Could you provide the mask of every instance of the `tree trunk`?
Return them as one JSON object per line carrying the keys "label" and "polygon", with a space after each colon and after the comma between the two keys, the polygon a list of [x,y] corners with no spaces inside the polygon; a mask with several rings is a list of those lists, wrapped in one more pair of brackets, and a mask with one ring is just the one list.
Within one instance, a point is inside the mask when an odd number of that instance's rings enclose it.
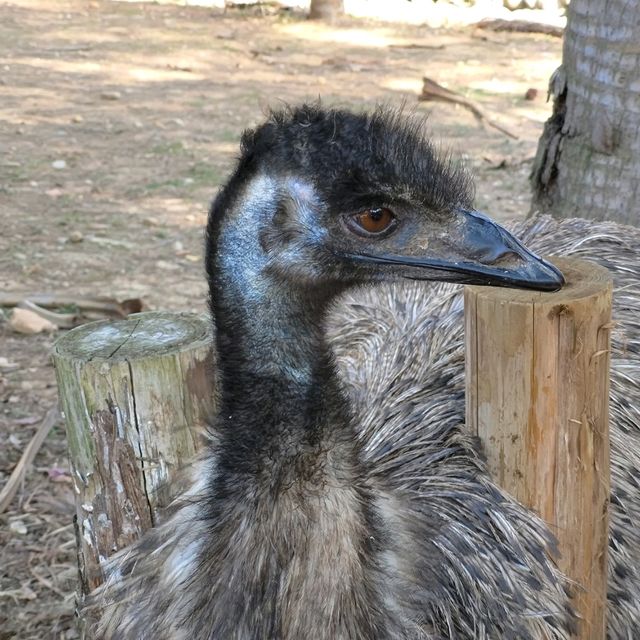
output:
{"label": "tree trunk", "polygon": [[533,209],[549,212],[558,217],[583,217],[598,220],[611,220],[639,225],[640,217],[640,0],[572,0],[569,9],[562,64],[550,81],[550,93],[553,98],[553,115],[547,122],[540,140],[531,178],[534,192]]}
{"label": "tree trunk", "polygon": [[309,18],[314,19],[319,19],[331,22],[344,14],[344,4],[343,0],[311,0]]}

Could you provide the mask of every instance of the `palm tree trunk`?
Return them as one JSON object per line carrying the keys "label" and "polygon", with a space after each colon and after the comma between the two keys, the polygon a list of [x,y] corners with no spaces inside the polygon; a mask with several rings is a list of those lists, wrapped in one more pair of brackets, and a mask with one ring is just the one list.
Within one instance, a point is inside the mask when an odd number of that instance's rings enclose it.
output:
{"label": "palm tree trunk", "polygon": [[553,115],[547,122],[540,140],[531,178],[534,192],[532,208],[552,213],[556,217],[584,217],[599,220],[609,219],[632,224],[640,224],[640,0],[572,0],[569,9],[562,64],[551,79],[550,92],[554,100]]}
{"label": "palm tree trunk", "polygon": [[332,22],[338,17],[344,14],[344,4],[343,0],[311,0],[311,3],[309,17],[312,19],[320,19]]}

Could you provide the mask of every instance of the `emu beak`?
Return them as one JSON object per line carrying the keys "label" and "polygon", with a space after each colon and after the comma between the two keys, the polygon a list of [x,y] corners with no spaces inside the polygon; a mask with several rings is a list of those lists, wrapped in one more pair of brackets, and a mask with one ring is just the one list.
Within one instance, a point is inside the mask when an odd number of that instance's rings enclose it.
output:
{"label": "emu beak", "polygon": [[445,233],[431,240],[426,251],[421,251],[422,255],[404,255],[352,256],[360,260],[411,268],[402,275],[411,279],[440,280],[467,284],[523,288],[544,291],[557,291],[564,283],[563,275],[556,267],[537,256],[529,250],[509,232],[480,212],[459,209],[454,212],[455,217]]}
{"label": "emu beak", "polygon": [[501,226],[478,211],[458,210],[460,217],[457,227],[458,232],[451,239],[451,258],[444,260],[436,260],[433,267],[440,268],[460,274],[460,281],[471,284],[525,288],[543,291],[556,291],[564,285],[564,277],[558,268],[537,256],[523,245],[518,239]]}

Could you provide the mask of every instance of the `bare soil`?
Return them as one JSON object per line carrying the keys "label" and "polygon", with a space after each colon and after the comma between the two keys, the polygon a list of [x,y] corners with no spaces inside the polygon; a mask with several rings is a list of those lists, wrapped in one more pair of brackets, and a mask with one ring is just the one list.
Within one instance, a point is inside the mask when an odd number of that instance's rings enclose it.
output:
{"label": "bare soil", "polygon": [[[241,130],[258,123],[267,106],[321,98],[327,103],[363,109],[383,102],[429,113],[432,135],[463,158],[477,177],[477,206],[500,218],[527,214],[530,200],[527,178],[549,104],[545,103],[547,80],[560,61],[561,40],[543,35],[492,33],[466,28],[433,30],[425,27],[347,20],[333,26],[309,22],[300,13],[270,9],[215,10],[208,8],[86,0],[13,0],[0,5],[0,290],[143,298],[152,309],[205,310],[205,283],[202,267],[202,230],[209,202],[233,163]],[[0,639],[77,638],[72,619],[75,576],[72,488],[68,472],[63,425],[57,425],[46,440],[14,501],[0,519]],[[21,335],[12,332],[0,313],[0,488],[5,483],[46,411],[56,403],[55,380],[48,354],[55,335]],[[474,101],[501,124],[517,133],[517,141],[479,124],[468,110],[449,104],[416,102],[425,75]],[[536,99],[525,100],[527,89],[537,89]]]}

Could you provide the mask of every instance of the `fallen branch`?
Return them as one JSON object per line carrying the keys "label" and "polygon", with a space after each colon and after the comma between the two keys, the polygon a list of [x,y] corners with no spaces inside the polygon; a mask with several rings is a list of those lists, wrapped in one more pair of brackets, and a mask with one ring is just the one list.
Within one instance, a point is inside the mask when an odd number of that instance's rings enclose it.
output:
{"label": "fallen branch", "polygon": [[427,77],[423,77],[423,85],[422,92],[418,98],[419,101],[437,101],[460,105],[469,110],[479,122],[485,123],[503,133],[513,139],[518,139],[518,136],[505,127],[499,124],[485,114],[475,103],[456,92],[447,89],[433,80]]}
{"label": "fallen branch", "polygon": [[496,32],[542,33],[541,34],[562,38],[564,33],[564,29],[557,26],[543,23],[520,20],[486,19],[472,25],[472,26],[480,29],[484,29]]}
{"label": "fallen branch", "polygon": [[407,44],[389,44],[387,48],[396,49],[413,49],[440,50],[445,49],[445,44],[432,45],[417,43],[409,43]]}
{"label": "fallen branch", "polygon": [[15,496],[19,487],[23,480],[28,468],[32,463],[36,455],[54,424],[60,419],[60,413],[56,405],[48,411],[23,453],[19,461],[10,476],[7,482],[0,492],[0,513],[5,511]]}
{"label": "fallen branch", "polygon": [[108,297],[77,297],[55,294],[47,294],[23,292],[0,292],[0,307],[15,307],[30,303],[46,309],[54,309],[62,307],[72,307],[84,312],[98,312],[102,315],[124,318],[133,313],[137,313],[146,309],[144,301],[139,298],[126,299],[121,301]]}
{"label": "fallen branch", "polygon": [[68,329],[77,326],[82,322],[80,315],[73,313],[58,313],[42,307],[29,300],[24,300],[17,305],[18,308],[26,309],[32,311],[42,318],[50,322],[60,328]]}
{"label": "fallen branch", "polygon": [[56,47],[51,48],[35,49],[27,49],[26,52],[32,55],[37,55],[35,56],[51,54],[69,53],[89,51],[92,49],[92,45],[74,45],[70,46]]}

